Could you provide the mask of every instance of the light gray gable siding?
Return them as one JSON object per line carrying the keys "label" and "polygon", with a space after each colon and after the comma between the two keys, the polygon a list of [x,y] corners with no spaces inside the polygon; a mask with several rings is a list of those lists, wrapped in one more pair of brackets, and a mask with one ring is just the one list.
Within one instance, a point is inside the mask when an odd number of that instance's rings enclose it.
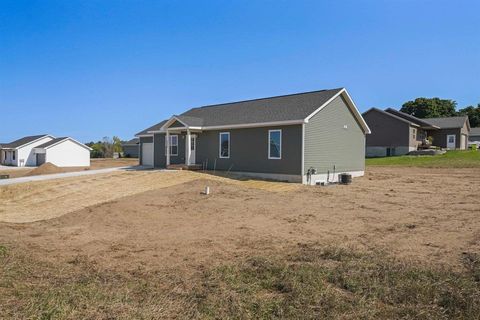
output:
{"label": "light gray gable siding", "polygon": [[[365,135],[361,127],[347,105],[342,96],[338,96],[313,117],[305,125],[304,167],[305,173],[311,167],[315,168],[318,174],[325,174],[328,170],[333,171],[334,165],[337,173],[348,171],[364,171],[365,165]],[[343,128],[346,124],[347,129]]]}
{"label": "light gray gable siding", "polygon": [[[275,174],[301,175],[301,155],[302,125],[291,125],[290,126],[264,127],[237,129],[205,131],[199,134],[197,140],[196,162],[200,164],[206,164],[208,161],[208,169],[213,170],[215,164],[217,170],[228,170],[240,172],[268,173]],[[282,159],[268,159],[268,131],[275,129],[282,129]],[[230,132],[230,159],[219,158],[219,132]]]}

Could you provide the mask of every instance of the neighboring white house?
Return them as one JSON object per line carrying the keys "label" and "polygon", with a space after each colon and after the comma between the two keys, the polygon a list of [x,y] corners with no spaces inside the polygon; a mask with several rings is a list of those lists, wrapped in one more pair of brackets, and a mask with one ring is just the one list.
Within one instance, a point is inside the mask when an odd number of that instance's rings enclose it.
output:
{"label": "neighboring white house", "polygon": [[22,138],[7,144],[0,145],[0,164],[16,166],[38,166],[44,163],[49,162],[60,167],[86,167],[90,166],[90,148],[87,146],[69,137],[55,138],[50,135],[40,135],[36,136],[30,136]]}

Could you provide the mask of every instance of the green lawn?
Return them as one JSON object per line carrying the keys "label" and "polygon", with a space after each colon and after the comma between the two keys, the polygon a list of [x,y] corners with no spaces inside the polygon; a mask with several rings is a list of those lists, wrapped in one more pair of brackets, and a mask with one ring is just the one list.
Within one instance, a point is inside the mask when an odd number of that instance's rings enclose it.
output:
{"label": "green lawn", "polygon": [[443,155],[429,156],[407,156],[409,155],[392,157],[374,158],[366,159],[366,166],[396,166],[419,167],[428,167],[432,168],[436,167],[445,168],[471,168],[480,167],[480,151],[470,151],[449,151]]}

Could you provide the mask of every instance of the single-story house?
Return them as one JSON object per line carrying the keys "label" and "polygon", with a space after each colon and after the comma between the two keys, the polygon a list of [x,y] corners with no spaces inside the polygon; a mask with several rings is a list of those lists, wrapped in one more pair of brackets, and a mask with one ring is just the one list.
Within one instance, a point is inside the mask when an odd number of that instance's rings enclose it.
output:
{"label": "single-story house", "polygon": [[470,133],[468,139],[469,143],[475,143],[480,144],[480,127],[474,127],[476,128],[471,128]]}
{"label": "single-story house", "polygon": [[51,135],[46,134],[42,135],[28,136],[9,143],[3,144],[0,148],[0,164],[4,165],[19,166],[38,166],[48,162],[60,167],[86,167],[90,166],[90,148],[87,146],[69,137],[56,138]]}
{"label": "single-story house", "polygon": [[258,99],[193,108],[179,115],[175,115],[140,132],[136,135],[140,140],[140,164],[159,168],[172,167],[172,165],[195,166],[209,170],[222,170],[262,178],[300,182],[313,184],[325,181],[336,181],[339,173],[350,173],[354,176],[364,175],[365,161],[365,136],[371,132],[345,88],[339,88]]}
{"label": "single-story house", "polygon": [[122,143],[123,156],[133,158],[138,158],[139,156],[139,150],[140,142],[139,138],[134,138],[126,142]]}
{"label": "single-story house", "polygon": [[372,108],[364,113],[363,117],[373,132],[366,138],[366,151],[367,157],[376,157],[402,155],[417,150],[422,146],[428,145],[428,138],[431,137],[433,146],[449,149],[467,149],[467,143],[470,130],[468,116],[436,118],[429,118],[421,119],[391,108],[385,110],[381,110],[376,108]]}

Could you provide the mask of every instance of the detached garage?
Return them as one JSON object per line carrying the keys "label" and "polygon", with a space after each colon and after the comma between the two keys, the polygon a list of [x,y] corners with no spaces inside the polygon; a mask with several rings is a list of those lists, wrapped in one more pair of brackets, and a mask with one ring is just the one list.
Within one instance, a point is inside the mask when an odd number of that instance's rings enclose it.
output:
{"label": "detached garage", "polygon": [[34,150],[36,161],[36,165],[39,166],[47,162],[51,163],[59,167],[90,167],[90,154],[91,148],[69,137],[60,137],[62,138],[57,138],[35,147]]}

